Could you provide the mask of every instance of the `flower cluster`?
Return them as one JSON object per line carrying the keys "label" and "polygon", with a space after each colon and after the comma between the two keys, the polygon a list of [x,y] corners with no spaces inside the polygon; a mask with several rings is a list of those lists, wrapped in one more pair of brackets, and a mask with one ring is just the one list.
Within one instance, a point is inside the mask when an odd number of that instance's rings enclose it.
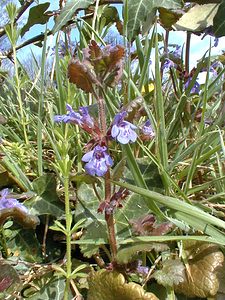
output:
{"label": "flower cluster", "polygon": [[87,173],[93,176],[95,175],[100,176],[104,176],[107,171],[109,166],[110,168],[113,164],[113,161],[107,151],[107,147],[103,146],[97,145],[92,151],[88,152],[82,157],[82,161],[86,162],[85,169]]}
{"label": "flower cluster", "polygon": [[214,45],[212,46],[217,47],[219,42],[219,38],[215,37],[214,33],[213,32],[213,27],[212,25],[210,26],[206,28],[205,27],[203,38],[202,36],[202,40],[206,35],[210,35],[210,36],[214,37]]}
{"label": "flower cluster", "polygon": [[[199,94],[200,90],[200,85],[196,80],[192,88],[191,89],[190,93],[193,94]],[[186,90],[188,88],[191,82],[192,78],[190,76],[186,82],[184,86]]]}
{"label": "flower cluster", "polygon": [[79,112],[75,112],[69,104],[68,105],[67,103],[66,108],[68,112],[66,115],[57,115],[54,117],[54,121],[57,122],[72,123],[76,124],[80,126],[86,125],[90,128],[93,128],[94,126],[94,122],[92,118],[89,114],[87,107],[80,107]]}
{"label": "flower cluster", "polygon": [[173,67],[175,67],[175,63],[171,60],[167,58],[166,58],[162,68],[164,70],[169,69]]}
{"label": "flower cluster", "polygon": [[129,122],[124,120],[124,119],[127,115],[127,113],[128,112],[124,111],[117,114],[114,119],[112,128],[111,133],[112,138],[116,139],[116,140],[122,144],[127,144],[130,142],[135,142],[137,138],[137,135],[135,131],[133,130],[137,129],[137,127]]}
{"label": "flower cluster", "polygon": [[[104,176],[108,170],[108,168],[113,165],[113,161],[107,151],[106,143],[98,138],[95,142],[97,141],[96,145],[92,150],[88,152],[82,157],[82,161],[86,163],[85,168],[86,172],[91,175]],[[137,127],[124,119],[128,116],[126,111],[122,111],[116,115],[112,124],[111,133],[111,137],[116,140],[122,144],[127,144],[130,142],[135,142],[137,138],[137,134],[135,131]],[[75,112],[68,103],[66,107],[68,113],[64,115],[56,115],[53,120],[56,122],[73,123],[78,125],[84,129],[88,132],[92,134],[97,132],[95,124],[93,118],[89,114],[87,107],[80,107],[79,112]]]}
{"label": "flower cluster", "polygon": [[26,213],[28,212],[27,208],[17,200],[14,198],[7,197],[9,193],[9,191],[7,188],[3,190],[0,193],[1,198],[0,199],[0,210],[12,208],[16,208],[15,207]]}
{"label": "flower cluster", "polygon": [[151,139],[155,137],[155,133],[152,127],[150,120],[147,120],[144,124],[141,129],[143,136],[144,134],[145,140],[146,138]]}

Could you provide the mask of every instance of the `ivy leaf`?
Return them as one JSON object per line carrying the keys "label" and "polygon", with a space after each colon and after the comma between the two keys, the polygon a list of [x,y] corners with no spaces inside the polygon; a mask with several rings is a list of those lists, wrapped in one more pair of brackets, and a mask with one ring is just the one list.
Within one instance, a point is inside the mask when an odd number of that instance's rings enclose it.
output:
{"label": "ivy leaf", "polygon": [[215,16],[214,15],[213,24],[213,31],[216,37],[220,37],[225,35],[225,21],[224,17],[225,13],[225,0],[223,0],[219,6],[218,10]]}
{"label": "ivy leaf", "polygon": [[60,14],[56,19],[56,22],[52,30],[53,32],[54,33],[55,33],[63,27],[69,21],[70,21],[76,12],[76,11],[80,9],[84,9],[88,7],[96,1],[90,0],[69,0],[71,1],[67,1],[65,6],[62,10]]}
{"label": "ivy leaf", "polygon": [[[152,13],[156,8],[163,7],[169,9],[177,9],[182,7],[182,1],[180,0],[128,0],[128,23],[127,25],[128,39],[131,40],[136,37],[136,36],[147,19],[149,15],[151,15],[151,19],[153,19],[156,13],[152,14]],[[150,20],[147,21],[150,22]]]}
{"label": "ivy leaf", "polygon": [[114,271],[110,272],[106,270],[102,270],[92,273],[89,278],[89,289],[88,293],[87,300],[116,300],[120,299],[127,300],[159,300],[153,293],[146,293],[143,288],[139,285],[135,283],[126,283],[124,276],[120,273]]}
{"label": "ivy leaf", "polygon": [[31,206],[31,212],[36,213],[34,214],[40,215],[49,214],[58,217],[62,216],[64,213],[64,205],[61,203],[59,198],[56,192],[56,182],[55,175],[53,174],[44,174],[38,178],[33,181],[33,188],[34,192],[38,195],[30,200],[26,201],[27,206]]}
{"label": "ivy leaf", "polygon": [[211,4],[197,5],[196,3],[196,5],[189,10],[189,11],[184,14],[174,26],[177,30],[197,31],[201,31],[210,26],[213,25],[213,19],[217,12],[219,5],[217,4]]}
{"label": "ivy leaf", "polygon": [[11,239],[8,243],[8,246],[15,256],[20,257],[20,259],[30,262],[34,263],[38,263],[42,262],[41,253],[41,247],[33,230],[26,230],[22,229],[24,230],[14,230],[12,233]]}
{"label": "ivy leaf", "polygon": [[51,16],[45,15],[45,12],[48,8],[50,4],[51,3],[47,2],[34,6],[36,7],[32,7],[29,11],[29,15],[27,23],[22,27],[21,32],[21,37],[33,26],[37,24],[46,24],[50,17]]}
{"label": "ivy leaf", "polygon": [[189,272],[191,276],[192,281],[185,277],[185,280],[175,287],[175,292],[184,294],[189,297],[195,297],[206,298],[210,297],[215,296],[219,288],[220,282],[219,278],[222,273],[224,277],[224,269],[223,265],[224,261],[224,255],[219,249],[218,245],[193,241],[189,241],[183,243],[187,258],[189,267]]}
{"label": "ivy leaf", "polygon": [[[65,288],[65,279],[62,277],[57,276],[53,276],[53,273],[48,273],[45,275],[41,276],[41,278],[33,281],[34,286],[31,286],[31,287],[24,290],[24,294],[25,298],[29,298],[31,300],[40,300],[44,299],[46,300],[50,300],[54,299],[55,300],[59,300],[63,299],[63,296]],[[72,299],[72,295],[69,291],[69,299]]]}
{"label": "ivy leaf", "polygon": [[185,267],[183,263],[178,259],[173,260],[171,259],[167,259],[169,260],[165,260],[163,263],[162,269],[160,270],[155,271],[155,272],[152,277],[156,279],[158,283],[159,284],[163,285],[165,287],[169,286],[171,287],[185,281]]}
{"label": "ivy leaf", "polygon": [[[92,240],[93,244],[86,243],[79,246],[84,256],[90,257],[98,252],[99,247],[102,243],[102,239],[106,244],[108,243],[107,228],[103,214],[98,214],[97,211],[100,202],[97,198],[92,188],[88,185],[83,183],[78,189],[77,196],[79,200],[76,209],[76,221],[84,218],[86,219],[85,226],[85,232],[81,237],[80,241],[84,242],[88,240]],[[97,191],[100,193],[101,189],[96,187]],[[100,243],[97,241],[101,241]]]}

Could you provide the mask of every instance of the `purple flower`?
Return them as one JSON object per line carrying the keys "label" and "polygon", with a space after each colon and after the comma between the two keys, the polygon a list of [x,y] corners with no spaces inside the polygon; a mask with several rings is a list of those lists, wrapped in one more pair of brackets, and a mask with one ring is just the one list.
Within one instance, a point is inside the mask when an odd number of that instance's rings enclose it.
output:
{"label": "purple flower", "polygon": [[182,46],[176,45],[176,49],[170,53],[174,56],[174,57],[180,59],[181,57],[182,50],[181,47]]}
{"label": "purple flower", "polygon": [[[199,94],[200,90],[200,85],[196,80],[194,84],[194,85],[191,89],[190,93],[193,94]],[[191,76],[186,82],[184,86],[186,90],[188,88],[192,79]]]}
{"label": "purple flower", "polygon": [[68,112],[66,115],[58,115],[54,116],[54,120],[55,122],[74,123],[80,126],[86,125],[90,128],[93,128],[94,126],[94,122],[90,115],[89,115],[87,107],[80,107],[79,111],[82,113],[77,112],[76,113],[68,103],[66,106],[66,108]]}
{"label": "purple flower", "polygon": [[215,37],[213,31],[213,27],[212,25],[210,26],[206,28],[205,28],[203,37],[202,38],[202,39],[207,35],[213,36],[214,38],[214,45],[212,46],[217,47],[219,42],[219,38]]}
{"label": "purple flower", "polygon": [[7,197],[9,193],[8,189],[7,188],[3,190],[0,193],[1,198],[0,199],[0,210],[11,208],[17,207],[18,208],[22,211],[26,213],[28,212],[27,208],[17,200],[16,199]]}
{"label": "purple flower", "polygon": [[137,272],[143,274],[141,275],[146,275],[144,276],[148,275],[149,271],[149,267],[145,266],[142,266],[142,261],[140,260],[138,260]]}
{"label": "purple flower", "polygon": [[166,58],[162,68],[164,69],[162,70],[168,69],[172,67],[175,67],[175,63],[171,60],[167,58]]}
{"label": "purple flower", "polygon": [[85,169],[87,173],[93,176],[97,175],[98,176],[104,176],[108,169],[108,167],[112,166],[113,165],[113,161],[109,154],[107,152],[107,148],[104,146],[97,145],[93,150],[87,153],[82,157],[82,161],[86,162]]}
{"label": "purple flower", "polygon": [[137,138],[137,135],[135,131],[133,130],[137,129],[137,127],[129,122],[128,121],[124,121],[124,119],[127,115],[128,114],[124,111],[117,114],[114,119],[112,128],[111,132],[111,136],[115,139],[122,144],[126,144],[130,142],[135,142]]}
{"label": "purple flower", "polygon": [[150,120],[147,120],[144,124],[141,130],[144,135],[150,137],[148,138],[152,138],[155,137],[155,133],[151,125],[151,124]]}
{"label": "purple flower", "polygon": [[88,108],[86,107],[80,107],[79,110],[81,112],[82,116],[82,123],[86,124],[89,128],[93,128],[94,127],[94,123],[93,118],[89,115]]}

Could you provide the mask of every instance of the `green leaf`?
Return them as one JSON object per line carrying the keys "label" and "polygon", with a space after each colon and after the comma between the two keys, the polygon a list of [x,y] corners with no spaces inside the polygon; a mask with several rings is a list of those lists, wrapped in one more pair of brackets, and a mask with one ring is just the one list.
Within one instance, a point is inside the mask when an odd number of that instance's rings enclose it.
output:
{"label": "green leaf", "polygon": [[176,211],[179,211],[184,213],[188,216],[189,215],[198,219],[201,221],[205,222],[205,226],[207,226],[207,223],[210,224],[220,227],[224,229],[225,229],[225,222],[209,214],[194,206],[184,202],[183,201],[176,198],[171,197],[167,196],[141,188],[125,183],[117,182],[113,182],[116,184],[120,186],[122,186],[128,189],[133,192],[143,196],[144,198],[145,196],[148,201],[154,201],[159,203]]}
{"label": "green leaf", "polygon": [[[77,221],[82,219],[86,219],[84,226],[86,229],[80,240],[80,241],[85,243],[80,246],[81,251],[86,257],[90,257],[98,252],[99,246],[102,244],[107,244],[108,241],[107,229],[103,213],[98,215],[97,210],[100,203],[95,194],[92,188],[88,185],[83,183],[79,188],[77,194],[79,200],[78,204],[76,208],[76,216],[75,220]],[[88,240],[92,240],[93,242],[92,244],[84,242]],[[97,188],[97,189],[100,194],[100,189]]]}
{"label": "green leaf", "polygon": [[173,287],[173,285],[177,285],[182,282],[184,282],[186,276],[185,275],[185,267],[183,263],[178,259],[168,259],[163,262],[162,268],[161,270],[157,270],[153,275],[153,278],[155,278],[159,284],[160,284],[166,287],[166,286],[170,286]]}
{"label": "green leaf", "polygon": [[37,239],[34,231],[32,230],[26,230],[22,229],[24,230],[14,230],[14,234],[15,234],[8,243],[8,246],[10,249],[14,254],[14,256],[17,256],[26,261],[34,263],[39,263],[42,261],[41,254],[41,247]]}
{"label": "green leaf", "polygon": [[28,20],[26,24],[22,27],[21,32],[21,37],[33,26],[37,24],[46,24],[50,17],[44,14],[46,10],[47,10],[50,4],[51,3],[47,2],[35,6],[30,9],[29,14]]}
{"label": "green leaf", "polygon": [[62,10],[60,14],[56,19],[56,22],[52,30],[54,32],[52,33],[56,33],[59,30],[69,21],[70,21],[78,9],[84,9],[91,5],[95,1],[91,0],[70,0],[72,1],[67,1],[65,6]]}
{"label": "green leaf", "polygon": [[[140,169],[138,164],[136,158],[135,158],[130,145],[129,144],[122,147],[124,148],[127,158],[127,160],[128,166],[132,174],[133,179],[136,185],[137,185],[142,188],[147,188],[147,185],[143,176]],[[151,202],[147,202],[147,205],[150,210],[156,214],[158,214],[162,216],[162,214],[159,209],[157,205],[153,201]]]}
{"label": "green leaf", "polygon": [[133,256],[137,255],[139,251],[144,252],[142,251],[147,252],[152,251],[153,249],[158,252],[160,251],[164,251],[168,249],[168,247],[166,244],[158,243],[143,243],[139,242],[141,243],[128,245],[118,250],[117,257],[116,259],[118,263],[125,264],[132,260]]}
{"label": "green leaf", "polygon": [[196,5],[192,8],[180,18],[178,22],[174,25],[177,30],[197,31],[201,31],[210,26],[213,24],[213,19],[215,15],[217,12],[219,5],[217,4],[206,4],[202,5]]}
{"label": "green leaf", "polygon": [[28,201],[26,201],[26,204],[31,207],[31,212],[33,211],[35,213],[39,215],[48,214],[58,217],[62,216],[64,213],[64,206],[60,200],[56,192],[56,182],[55,175],[53,174],[44,174],[38,178],[33,181],[33,190],[36,192],[37,196],[32,199]]}
{"label": "green leaf", "polygon": [[[44,299],[46,300],[50,300],[54,299],[55,300],[59,300],[63,299],[64,292],[65,286],[65,280],[63,277],[53,276],[52,272],[47,274],[41,277],[41,279],[35,280],[33,282],[36,288],[32,287],[29,289],[25,290],[25,296],[31,300],[40,300]],[[72,299],[71,295],[70,294],[70,299]]]}
{"label": "green leaf", "polygon": [[[155,8],[162,7],[169,9],[174,9],[181,8],[182,6],[182,1],[180,0],[128,0],[128,20],[127,27],[128,37],[131,41],[139,32],[140,28],[144,23],[148,17],[152,12]],[[155,15],[155,13],[152,17],[152,19]],[[150,22],[150,20],[147,21]]]}
{"label": "green leaf", "polygon": [[223,0],[219,7],[217,12],[213,20],[213,31],[216,37],[220,37],[225,35],[225,17],[224,19],[225,11],[225,0]]}

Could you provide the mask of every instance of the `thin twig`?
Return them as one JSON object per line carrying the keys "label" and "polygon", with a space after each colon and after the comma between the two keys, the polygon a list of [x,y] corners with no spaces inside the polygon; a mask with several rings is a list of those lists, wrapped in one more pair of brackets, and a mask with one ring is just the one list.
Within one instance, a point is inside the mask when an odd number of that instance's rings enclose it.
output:
{"label": "thin twig", "polygon": [[[15,18],[14,23],[15,25],[16,23],[24,13],[34,1],[35,0],[28,0],[26,1],[25,1],[18,11],[18,13]],[[0,38],[6,34],[5,28],[1,28],[0,33]]]}

